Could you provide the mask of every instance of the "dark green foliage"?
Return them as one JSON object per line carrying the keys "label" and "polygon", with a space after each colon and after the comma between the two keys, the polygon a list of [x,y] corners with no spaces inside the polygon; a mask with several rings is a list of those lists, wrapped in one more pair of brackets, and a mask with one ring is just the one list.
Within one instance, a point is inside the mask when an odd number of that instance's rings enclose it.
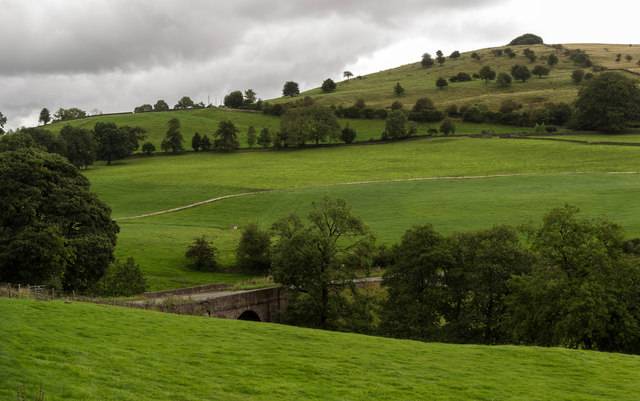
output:
{"label": "dark green foliage", "polygon": [[512,40],[512,41],[508,44],[512,46],[523,45],[536,45],[540,44],[540,45],[544,44],[544,43],[543,39],[539,36],[530,33],[526,33]]}
{"label": "dark green foliage", "polygon": [[67,156],[67,144],[63,138],[54,134],[48,130],[41,127],[35,127],[31,128],[23,128],[18,130],[15,134],[20,135],[27,135],[33,139],[35,145],[45,150],[50,153],[55,153],[63,156]]}
{"label": "dark green foliage", "polygon": [[66,156],[69,161],[77,167],[81,168],[85,168],[93,164],[96,157],[97,146],[96,141],[92,132],[86,129],[66,125],[60,132],[60,136],[66,145]]}
{"label": "dark green foliage", "polygon": [[40,121],[43,125],[47,125],[51,120],[51,116],[50,112],[47,108],[43,108],[40,113],[39,116],[39,123]]}
{"label": "dark green foliage", "polygon": [[188,96],[183,96],[174,107],[176,110],[193,108],[195,105],[194,101]]}
{"label": "dark green foliage", "polygon": [[453,83],[456,82],[467,82],[472,80],[472,76],[467,73],[463,72],[459,72],[459,73],[449,79],[449,81]]}
{"label": "dark green foliage", "polygon": [[308,217],[308,224],[304,223],[298,216],[292,215],[275,223],[272,227],[278,239],[273,248],[273,259],[272,270],[275,281],[290,288],[292,295],[289,300],[291,309],[288,313],[288,320],[299,324],[313,327],[328,328],[336,327],[339,316],[338,310],[343,302],[345,289],[352,288],[357,269],[367,268],[371,264],[372,240],[365,225],[351,211],[344,201],[325,198],[322,202],[313,204],[313,208]]}
{"label": "dark green foliage", "polygon": [[504,54],[508,56],[511,60],[512,59],[516,57],[516,53],[513,50],[513,49],[507,47],[507,48],[504,49]]}
{"label": "dark green foliage", "polygon": [[202,142],[202,138],[198,132],[196,132],[193,136],[191,142],[191,146],[194,151],[198,152],[201,148]]}
{"label": "dark green foliage", "polygon": [[239,147],[239,143],[237,138],[238,130],[235,126],[233,122],[229,120],[219,121],[218,128],[214,135],[215,138],[213,143],[214,149],[220,150],[225,152],[237,150]]}
{"label": "dark green foliage", "polygon": [[456,50],[457,51],[453,51],[449,57],[453,59],[456,59],[460,57],[461,56],[460,52]]}
{"label": "dark green foliage", "polygon": [[640,92],[635,81],[622,75],[611,72],[606,72],[591,80],[580,90],[578,98],[575,104],[576,110],[576,125],[580,128],[613,132],[623,130],[629,122],[640,118]]}
{"label": "dark green foliage", "polygon": [[494,80],[496,77],[496,72],[489,66],[483,66],[480,70],[478,74],[480,78],[484,80],[486,85],[487,84],[489,80],[490,81]]}
{"label": "dark green foliage", "polygon": [[139,113],[150,112],[154,110],[152,105],[148,104],[144,104],[140,106],[134,108],[134,113]]}
{"label": "dark green foliage", "polygon": [[502,72],[497,75],[497,79],[496,82],[498,87],[503,88],[507,88],[511,86],[512,82],[512,78],[509,74]]}
{"label": "dark green foliage", "polygon": [[236,260],[238,266],[242,271],[265,275],[269,273],[271,266],[271,239],[269,233],[265,231],[261,231],[256,224],[250,224],[243,230],[236,253]]}
{"label": "dark green foliage", "polygon": [[228,94],[224,97],[224,104],[226,107],[233,108],[239,108],[243,106],[244,102],[244,97],[242,92],[238,90],[237,91],[233,91]]}
{"label": "dark green foliage", "polygon": [[537,60],[537,56],[534,51],[528,48],[527,48],[523,50],[523,52],[524,56],[528,59],[531,64]]}
{"label": "dark green foliage", "polygon": [[438,64],[442,65],[445,63],[446,59],[444,56],[443,52],[440,50],[439,49],[436,53],[436,60],[438,63]]}
{"label": "dark green foliage", "polygon": [[163,100],[161,99],[157,101],[154,106],[154,111],[166,111],[170,110],[170,109],[169,105]]}
{"label": "dark green foliage", "polygon": [[86,112],[78,108],[74,108],[66,109],[60,108],[54,115],[54,121],[66,121],[84,118],[88,115]]}
{"label": "dark green foliage", "polygon": [[317,143],[338,139],[340,132],[340,127],[334,111],[327,107],[315,105],[291,108],[282,116],[281,123],[281,132],[286,138],[286,146],[300,146],[309,141]]}
{"label": "dark green foliage", "polygon": [[212,243],[207,240],[205,236],[197,238],[188,246],[185,256],[190,262],[189,266],[193,269],[201,271],[214,271],[217,267],[216,254],[217,250]]}
{"label": "dark green foliage", "polygon": [[436,83],[436,87],[441,90],[447,87],[448,85],[448,81],[444,78],[441,77],[437,79]]}
{"label": "dark green foliage", "polygon": [[96,152],[98,159],[107,161],[107,165],[110,165],[112,161],[124,158],[132,154],[137,146],[137,141],[132,143],[132,137],[127,129],[120,129],[113,123],[97,122],[94,128],[94,134],[97,145]]}
{"label": "dark green foliage", "polygon": [[455,134],[456,129],[455,125],[451,119],[447,118],[442,123],[440,127],[440,132],[444,134],[444,135]]}
{"label": "dark green foliage", "polygon": [[453,104],[450,105],[446,107],[446,115],[450,117],[459,117],[460,115],[459,110],[457,105]]}
{"label": "dark green foliage", "polygon": [[110,266],[101,280],[97,284],[94,292],[102,296],[133,296],[143,293],[146,289],[146,283],[141,269],[135,262],[133,258],[128,258],[126,262],[116,261]]}
{"label": "dark green foliage", "polygon": [[422,57],[421,64],[423,68],[429,68],[433,66],[435,62],[434,61],[432,57],[429,53],[424,53]]}
{"label": "dark green foliage", "polygon": [[255,127],[251,126],[248,128],[247,137],[247,143],[249,147],[250,148],[251,148],[256,144],[257,140],[257,133]]}
{"label": "dark green foliage", "polygon": [[484,105],[480,105],[476,104],[468,107],[462,112],[463,116],[463,121],[467,122],[480,123],[485,122],[485,115],[487,111],[487,107]]}
{"label": "dark green foliage", "polygon": [[542,78],[544,76],[548,76],[550,72],[549,68],[546,67],[541,65],[537,65],[533,68],[532,73],[532,74],[538,76],[538,78]]}
{"label": "dark green foliage", "polygon": [[291,81],[287,81],[284,85],[282,93],[283,93],[283,96],[294,97],[299,95],[300,93],[298,83]]}
{"label": "dark green foliage", "polygon": [[163,151],[167,152],[178,153],[183,151],[183,143],[184,141],[180,130],[181,126],[180,122],[177,118],[173,118],[167,122],[167,131],[165,137],[162,142],[161,147]]}
{"label": "dark green foliage", "polygon": [[408,116],[411,121],[424,122],[434,122],[441,121],[444,117],[443,113],[437,110],[433,102],[428,98],[424,97],[418,99],[412,109]]}
{"label": "dark green foliage", "polygon": [[514,65],[511,70],[511,75],[512,75],[514,79],[522,81],[523,83],[530,79],[531,75],[531,73],[527,67],[523,65]]}
{"label": "dark green foliage", "polygon": [[571,76],[574,83],[577,84],[581,84],[584,78],[585,74],[584,70],[580,69],[578,69],[573,71]]}
{"label": "dark green foliage", "polygon": [[333,92],[336,90],[337,86],[335,82],[332,79],[328,78],[322,84],[321,88],[323,92],[328,93]]}
{"label": "dark green foliage", "polygon": [[244,93],[244,105],[246,106],[250,106],[255,104],[257,100],[257,96],[256,92],[252,89],[246,89]]}
{"label": "dark green foliage", "polygon": [[203,134],[201,139],[200,146],[201,150],[204,151],[208,151],[210,150],[212,146],[211,142],[209,138],[206,134]]}
{"label": "dark green foliage", "polygon": [[75,167],[59,156],[29,149],[0,153],[0,281],[34,284],[52,284],[70,290],[84,291],[92,287],[103,275],[113,257],[118,226],[110,217],[111,210],[89,191],[89,183]]}
{"label": "dark green foliage", "polygon": [[401,102],[396,100],[391,105],[391,110],[399,110],[403,109],[403,104]]}
{"label": "dark green foliage", "polygon": [[573,62],[579,67],[588,68],[593,66],[593,62],[591,60],[589,55],[584,51],[580,49],[573,50],[567,50],[566,53]]}
{"label": "dark green foliage", "polygon": [[260,133],[257,139],[257,144],[264,148],[268,148],[271,145],[272,141],[272,137],[270,132],[268,128],[263,128]]}
{"label": "dark green foliage", "polygon": [[522,104],[519,103],[512,99],[506,99],[501,103],[500,112],[505,114],[512,113],[522,108]]}
{"label": "dark green foliage", "polygon": [[144,154],[149,156],[153,154],[156,150],[155,146],[154,144],[150,142],[145,142],[142,147],[142,151]]}
{"label": "dark green foliage", "polygon": [[385,130],[382,136],[383,139],[399,139],[404,138],[408,136],[408,132],[407,128],[408,120],[407,114],[401,110],[394,110],[389,113],[387,118],[385,121]]}
{"label": "dark green foliage", "polygon": [[554,54],[552,54],[548,56],[547,60],[547,64],[549,67],[553,67],[558,64],[559,60],[559,58]]}
{"label": "dark green foliage", "polygon": [[475,52],[474,51],[471,55],[471,57],[473,60],[480,61],[481,59],[481,57],[479,53]]}
{"label": "dark green foliage", "polygon": [[344,127],[341,132],[340,138],[344,143],[348,144],[353,143],[357,135],[357,134],[356,130],[348,126]]}
{"label": "dark green foliage", "polygon": [[2,112],[0,112],[0,135],[4,134],[4,126],[6,125],[7,121],[7,117],[2,114]]}
{"label": "dark green foliage", "polygon": [[399,97],[404,95],[405,94],[405,90],[398,81],[394,87],[394,94]]}

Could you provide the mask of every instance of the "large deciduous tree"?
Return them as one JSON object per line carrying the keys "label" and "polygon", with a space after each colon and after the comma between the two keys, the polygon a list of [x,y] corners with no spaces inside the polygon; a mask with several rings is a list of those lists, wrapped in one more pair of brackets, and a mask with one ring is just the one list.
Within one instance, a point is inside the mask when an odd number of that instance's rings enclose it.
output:
{"label": "large deciduous tree", "polygon": [[67,125],[61,130],[60,135],[66,145],[66,156],[71,163],[80,168],[85,168],[91,165],[96,158],[96,154],[97,146],[95,138],[91,131],[83,128]]}
{"label": "large deciduous tree", "polygon": [[97,122],[94,128],[94,133],[97,146],[97,155],[100,160],[105,160],[109,166],[113,160],[121,159],[130,155],[133,151],[133,146],[130,135],[126,130],[120,129],[113,123]]}
{"label": "large deciduous tree", "polygon": [[317,144],[330,140],[334,140],[338,138],[340,133],[340,126],[333,110],[324,106],[314,105],[309,106],[289,108],[282,117],[281,122],[281,131],[286,137],[286,145],[291,146],[300,146],[309,141],[313,141]]}
{"label": "large deciduous tree", "polygon": [[299,95],[300,93],[299,87],[297,82],[291,81],[287,81],[284,85],[282,93],[283,93],[283,96],[293,97]]}
{"label": "large deciduous tree", "polygon": [[214,135],[214,149],[221,150],[226,152],[235,150],[239,148],[239,144],[237,136],[238,132],[239,132],[232,121],[229,120],[219,121],[218,128]]}
{"label": "large deciduous tree", "polygon": [[51,120],[51,116],[50,112],[47,108],[43,108],[40,113],[39,116],[39,123],[40,121],[43,125],[47,125]]}
{"label": "large deciduous tree", "polygon": [[183,151],[183,137],[181,133],[181,126],[180,122],[177,118],[173,118],[167,122],[167,131],[161,145],[162,150],[166,152],[178,153]]}

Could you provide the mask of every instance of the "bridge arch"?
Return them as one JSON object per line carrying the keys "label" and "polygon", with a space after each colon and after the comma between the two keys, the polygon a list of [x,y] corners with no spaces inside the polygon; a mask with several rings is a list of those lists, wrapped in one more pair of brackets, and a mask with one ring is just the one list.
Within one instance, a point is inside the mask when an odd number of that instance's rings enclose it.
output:
{"label": "bridge arch", "polygon": [[252,321],[258,322],[262,321],[258,313],[252,310],[248,309],[241,313],[237,319],[239,320]]}

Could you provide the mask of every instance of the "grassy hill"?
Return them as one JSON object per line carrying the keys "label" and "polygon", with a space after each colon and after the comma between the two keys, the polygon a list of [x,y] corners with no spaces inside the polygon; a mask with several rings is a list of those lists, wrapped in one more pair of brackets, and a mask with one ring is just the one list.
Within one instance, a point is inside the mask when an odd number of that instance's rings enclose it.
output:
{"label": "grassy hill", "polygon": [[[372,229],[381,243],[394,243],[411,225],[430,223],[443,232],[461,231],[488,228],[496,224],[518,224],[538,220],[548,209],[568,203],[580,206],[588,216],[606,216],[623,225],[630,235],[640,235],[640,206],[632,200],[639,196],[640,174],[608,174],[612,172],[640,172],[640,147],[583,145],[569,142],[503,139],[442,138],[433,140],[425,139],[381,145],[362,145],[280,152],[241,152],[234,154],[189,154],[173,156],[131,158],[111,166],[98,165],[86,171],[95,192],[110,205],[121,227],[117,249],[118,257],[133,256],[144,269],[152,289],[172,288],[216,281],[234,282],[247,279],[242,275],[187,271],[184,252],[188,243],[204,233],[217,245],[222,264],[228,267],[234,263],[234,252],[242,228],[251,222],[267,228],[277,219],[293,212],[306,214],[312,201],[328,196],[345,198]],[[174,213],[135,219],[124,218],[178,207],[221,196],[254,193]],[[465,180],[445,177],[495,176]]]}
{"label": "grassy hill", "polygon": [[0,299],[0,339],[0,400],[14,400],[17,387],[24,385],[32,393],[42,386],[47,400],[123,401],[278,400],[400,400],[427,399],[436,401],[455,400],[546,400],[615,401],[636,400],[640,389],[637,373],[640,369],[640,357],[615,354],[529,347],[431,344],[304,329],[277,325],[175,315],[88,304]]}
{"label": "grassy hill", "polygon": [[[504,99],[513,99],[529,107],[535,107],[550,102],[572,102],[576,97],[579,87],[572,82],[571,73],[577,68],[573,62],[560,51],[545,45],[534,46],[510,46],[517,54],[517,58],[511,59],[506,56],[496,57],[490,49],[477,50],[482,59],[476,60],[471,57],[472,52],[463,53],[459,59],[448,58],[443,66],[436,65],[428,69],[423,68],[419,62],[345,81],[339,82],[336,92],[325,94],[318,88],[304,92],[300,96],[313,96],[320,104],[351,105],[358,99],[364,99],[369,106],[381,108],[388,107],[397,99],[407,107],[413,105],[418,98],[426,96],[433,100],[437,107],[442,108],[454,103],[459,106],[480,103],[497,110]],[[471,74],[476,73],[486,64],[496,71],[509,73],[513,65],[520,64],[527,65],[530,70],[537,64],[547,65],[543,58],[553,53],[557,54],[561,62],[552,69],[550,76],[540,79],[534,76],[526,83],[514,82],[510,89],[499,89],[494,82],[487,85],[479,79],[469,82],[452,83],[444,90],[437,89],[435,83],[439,77],[448,78],[460,72]],[[569,49],[581,49],[587,52],[595,64],[612,69],[627,69],[640,73],[640,66],[636,65],[640,58],[640,45],[586,44],[571,44],[564,46]],[[525,48],[531,48],[538,56],[538,60],[532,64],[522,53]],[[399,82],[407,91],[403,97],[396,97],[393,91],[394,85]],[[619,63],[615,61],[617,53],[624,55]],[[288,102],[291,98],[280,98],[275,102]],[[630,61],[624,59],[627,54],[634,58]],[[495,48],[503,49],[507,46]]]}

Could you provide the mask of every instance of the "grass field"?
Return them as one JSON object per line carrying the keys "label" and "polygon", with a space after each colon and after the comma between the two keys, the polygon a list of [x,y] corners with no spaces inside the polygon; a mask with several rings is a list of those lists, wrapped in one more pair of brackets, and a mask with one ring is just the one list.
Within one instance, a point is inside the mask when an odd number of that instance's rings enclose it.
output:
{"label": "grass field", "polygon": [[[570,203],[582,207],[588,216],[606,216],[623,225],[631,235],[640,235],[639,209],[634,202],[640,189],[640,174],[607,174],[607,172],[640,172],[640,148],[621,146],[590,146],[557,141],[455,138],[412,141],[380,145],[369,145],[281,152],[242,152],[235,154],[204,154],[128,159],[110,167],[98,166],[86,172],[99,196],[112,206],[121,228],[117,250],[118,257],[133,256],[143,268],[152,290],[220,281],[233,282],[245,280],[245,275],[191,272],[185,268],[184,251],[189,242],[199,235],[207,235],[217,246],[222,264],[230,267],[234,262],[234,251],[242,228],[253,221],[266,229],[277,219],[291,212],[306,213],[312,201],[328,196],[345,198],[372,229],[382,243],[393,243],[413,224],[431,223],[444,232],[461,231],[486,228],[496,224],[518,224],[538,220],[548,209]],[[121,218],[159,211],[225,195],[255,193],[175,213],[130,220]],[[446,177],[508,175],[516,176],[469,179],[428,179]]]}
{"label": "grass field", "polygon": [[[505,99],[514,99],[528,107],[534,107],[549,102],[572,102],[576,97],[579,86],[572,83],[571,74],[577,68],[561,51],[557,51],[549,46],[538,45],[536,46],[510,46],[518,54],[516,58],[496,57],[487,49],[476,51],[482,57],[479,61],[471,58],[471,52],[463,53],[459,59],[447,59],[444,65],[425,69],[418,62],[364,76],[360,79],[339,82],[336,92],[325,94],[319,89],[321,79],[318,83],[318,88],[302,93],[303,96],[312,96],[321,103],[351,105],[358,99],[365,99],[370,106],[387,107],[396,99],[407,105],[413,105],[418,98],[427,96],[432,99],[439,108],[452,104],[461,105],[480,103],[496,110]],[[553,68],[550,76],[540,79],[534,76],[526,83],[515,82],[510,89],[498,89],[494,82],[486,85],[481,80],[459,83],[452,83],[444,90],[437,89],[435,83],[439,77],[449,78],[459,72],[476,73],[485,65],[491,66],[497,72],[509,72],[514,64],[525,64],[531,69],[537,64],[546,64],[544,57],[556,52],[561,62]],[[573,44],[567,48],[586,50],[595,63],[613,69],[638,69],[637,62],[640,58],[640,45],[621,45]],[[530,63],[521,52],[528,47],[535,51],[539,59],[534,63]],[[399,98],[394,95],[393,89],[397,81],[406,89],[405,95]],[[617,53],[623,53],[622,62],[614,62]],[[632,55],[633,59],[630,63],[623,57],[627,54]],[[421,51],[419,48],[416,52],[416,59],[420,59]],[[277,102],[285,102],[291,99],[281,98]],[[430,53],[435,57],[435,50]]]}
{"label": "grass field", "polygon": [[636,356],[532,347],[429,344],[266,324],[177,315],[88,304],[0,299],[0,312],[3,322],[0,329],[0,400],[14,400],[18,387],[23,385],[33,393],[42,385],[47,400],[121,401],[272,400],[466,400],[573,401],[636,400],[640,389],[637,373],[640,369],[640,358]]}

